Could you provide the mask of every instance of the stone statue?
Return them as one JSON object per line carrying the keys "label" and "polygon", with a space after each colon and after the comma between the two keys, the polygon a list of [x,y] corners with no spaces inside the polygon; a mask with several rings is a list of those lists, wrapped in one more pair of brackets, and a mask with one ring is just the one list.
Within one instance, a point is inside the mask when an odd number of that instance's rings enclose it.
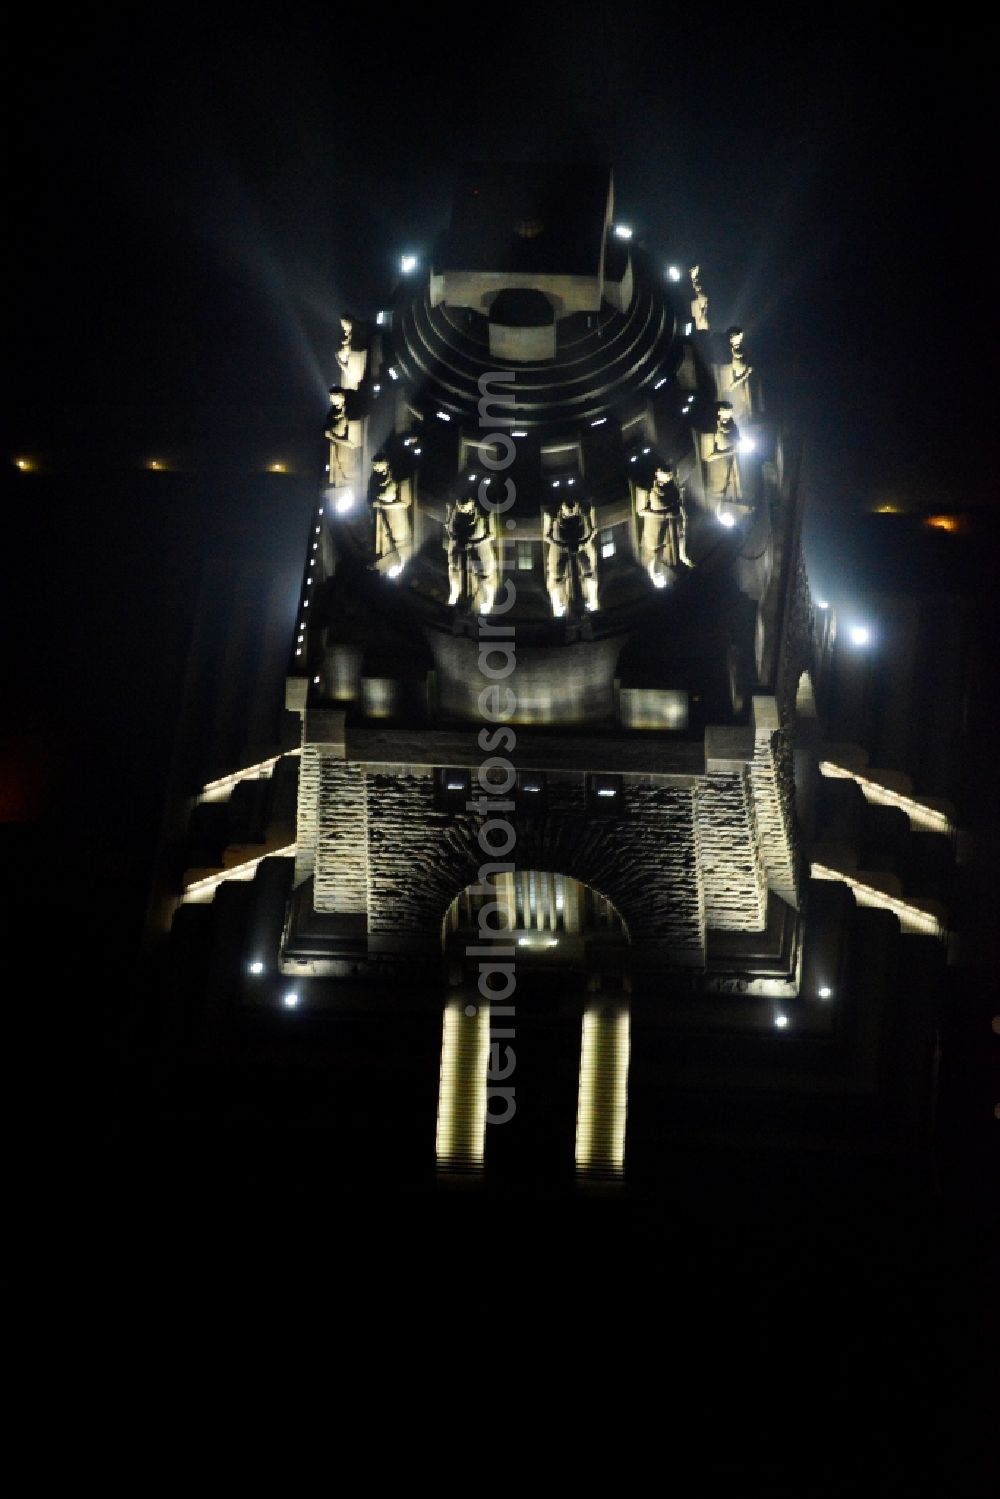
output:
{"label": "stone statue", "polygon": [[713,445],[713,457],[731,457],[737,451],[740,436],[738,427],[736,423],[732,404],[727,401],[721,401],[716,404],[717,422]]}
{"label": "stone statue", "polygon": [[495,558],[487,517],[478,505],[472,491],[460,496],[448,510],[445,524],[446,530],[450,592],[448,605],[464,604],[471,606],[478,594],[480,614],[489,614],[495,595]]}
{"label": "stone statue", "polygon": [[690,270],[690,276],[694,295],[691,304],[691,315],[695,328],[701,331],[709,331],[708,306],[708,298],[700,279],[700,265],[693,265]]}
{"label": "stone statue", "polygon": [[387,457],[381,456],[372,461],[372,470],[376,480],[376,492],[372,501],[375,518],[375,554],[377,563],[384,560],[388,563],[387,570],[390,576],[397,576],[408,558],[410,538],[409,499],[402,494]]}
{"label": "stone statue", "polygon": [[652,487],[641,496],[638,507],[641,529],[640,547],[642,560],[655,587],[664,587],[667,580],[664,568],[675,568],[681,563],[691,566],[686,549],[686,520],[683,503],[683,489],[677,482],[672,465],[665,464],[656,468]]}
{"label": "stone statue", "polygon": [[358,343],[365,341],[356,339],[356,324],[352,318],[345,316],[340,319],[341,337],[336,357],[339,371],[339,385],[346,390],[358,390],[365,375],[369,353],[365,347],[358,347]]}
{"label": "stone statue", "polygon": [[586,609],[591,613],[598,609],[598,583],[588,549],[595,533],[593,520],[577,499],[566,496],[556,513],[546,515],[544,533],[549,548],[548,589],[554,615],[560,618],[566,613],[576,586],[581,590]]}
{"label": "stone statue", "polygon": [[733,386],[741,386],[747,382],[752,371],[752,366],[749,361],[744,345],[744,330],[738,326],[732,326],[727,331],[731,354],[731,378]]}
{"label": "stone statue", "polygon": [[712,491],[722,498],[740,498],[740,486],[737,456],[740,438],[732,404],[728,401],[721,401],[716,404],[717,420],[716,428],[705,456],[706,462],[717,466],[722,483]]}
{"label": "stone statue", "polygon": [[340,321],[342,333],[341,342],[337,355],[337,362],[342,372],[345,384],[349,376],[349,370],[353,331],[353,321],[343,316]]}
{"label": "stone statue", "polygon": [[329,477],[331,485],[351,483],[355,476],[355,465],[354,454],[358,444],[351,439],[346,406],[346,393],[340,386],[330,387],[330,407],[326,419],[325,434],[330,442],[330,460]]}

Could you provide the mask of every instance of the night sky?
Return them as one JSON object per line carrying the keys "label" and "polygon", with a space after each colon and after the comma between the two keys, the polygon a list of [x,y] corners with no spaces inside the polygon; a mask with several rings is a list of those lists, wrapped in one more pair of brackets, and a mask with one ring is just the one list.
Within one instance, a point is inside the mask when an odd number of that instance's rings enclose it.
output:
{"label": "night sky", "polygon": [[227,463],[253,470],[274,459],[314,466],[340,311],[379,306],[401,249],[425,250],[447,214],[452,165],[467,159],[598,159],[614,164],[619,216],[666,258],[700,260],[716,327],[743,321],[759,367],[806,434],[815,503],[982,504],[984,474],[974,402],[990,344],[985,268],[991,253],[991,170],[984,49],[912,14],[894,29],[845,16],[821,30],[777,23],[755,8],[638,7],[622,12],[558,5],[480,13],[479,32],[418,7],[401,22],[376,9],[287,5],[265,17],[217,6],[196,17],[171,8],[155,31],[81,15],[28,39],[21,50],[15,236],[22,263],[12,286],[14,388],[7,448],[64,464],[137,463],[154,456],[196,471]]}

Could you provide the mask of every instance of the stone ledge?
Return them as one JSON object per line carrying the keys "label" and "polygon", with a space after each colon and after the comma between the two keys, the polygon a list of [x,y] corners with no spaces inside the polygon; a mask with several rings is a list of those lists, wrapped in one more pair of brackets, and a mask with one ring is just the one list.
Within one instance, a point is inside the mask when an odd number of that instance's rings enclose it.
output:
{"label": "stone ledge", "polygon": [[[702,742],[645,742],[592,738],[548,737],[514,728],[516,744],[509,757],[518,768],[544,770],[566,770],[590,773],[636,773],[669,778],[688,778],[705,774],[705,748]],[[346,733],[346,756],[357,764],[425,767],[444,766],[479,766],[485,757],[478,743],[478,729],[456,730],[383,729],[349,726]],[[492,731],[501,726],[482,725]]]}

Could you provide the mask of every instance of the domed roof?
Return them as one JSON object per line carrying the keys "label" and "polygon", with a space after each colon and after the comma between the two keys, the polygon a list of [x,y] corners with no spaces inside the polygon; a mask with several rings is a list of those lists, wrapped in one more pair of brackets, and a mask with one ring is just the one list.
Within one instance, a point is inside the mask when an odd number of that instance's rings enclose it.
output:
{"label": "domed roof", "polygon": [[[674,312],[644,256],[632,255],[628,268],[634,283],[630,300],[621,311],[607,298],[594,313],[573,312],[560,318],[556,305],[556,349],[553,358],[517,362],[513,392],[516,424],[530,429],[559,428],[587,423],[630,405],[651,391],[663,376],[673,374],[682,356]],[[478,422],[481,378],[497,371],[498,360],[490,350],[488,317],[472,308],[433,301],[431,284],[401,283],[385,353],[411,391],[415,404],[429,415],[441,409],[453,417]],[[506,288],[499,287],[497,297],[510,297]]]}

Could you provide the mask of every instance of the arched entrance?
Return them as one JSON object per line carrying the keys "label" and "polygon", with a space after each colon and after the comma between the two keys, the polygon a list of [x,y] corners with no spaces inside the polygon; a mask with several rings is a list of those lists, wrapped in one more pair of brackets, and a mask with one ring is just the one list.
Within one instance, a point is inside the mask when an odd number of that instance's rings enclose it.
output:
{"label": "arched entrance", "polygon": [[486,885],[470,885],[452,900],[443,922],[443,940],[451,984],[475,981],[484,941],[496,941],[501,935],[508,947],[513,946],[518,973],[524,977],[556,970],[567,976],[575,974],[587,990],[620,990],[629,988],[629,935],[624,920],[613,904],[594,888],[559,871],[519,870],[492,875]]}

